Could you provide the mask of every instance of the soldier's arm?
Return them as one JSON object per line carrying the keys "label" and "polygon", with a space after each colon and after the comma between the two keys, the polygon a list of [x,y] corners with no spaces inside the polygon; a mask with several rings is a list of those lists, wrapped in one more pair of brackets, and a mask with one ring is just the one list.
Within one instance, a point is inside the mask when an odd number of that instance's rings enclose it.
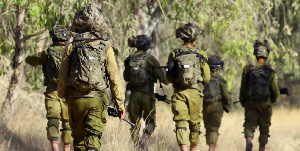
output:
{"label": "soldier's arm", "polygon": [[125,59],[124,64],[125,68],[123,73],[123,77],[126,82],[130,81],[130,69],[129,65],[130,57],[129,57]]}
{"label": "soldier's arm", "polygon": [[46,51],[42,51],[36,54],[27,56],[25,60],[26,62],[27,63],[33,66],[37,65],[41,65],[45,64],[47,57],[47,53]]}
{"label": "soldier's arm", "polygon": [[70,44],[66,47],[64,48],[66,49],[65,52],[63,54],[61,61],[60,69],[59,71],[58,80],[57,89],[59,97],[64,98],[68,97],[67,96],[66,91],[67,91],[67,87],[66,83],[68,74],[68,72],[70,65],[70,56],[72,52],[73,48],[72,49],[72,44]]}
{"label": "soldier's arm", "polygon": [[227,105],[231,103],[232,101],[229,93],[227,88],[227,84],[225,80],[222,80],[220,84],[221,91],[223,103]]}
{"label": "soldier's arm", "polygon": [[106,52],[106,57],[105,55],[106,61],[106,70],[109,77],[109,79],[112,95],[115,97],[116,101],[117,104],[116,104],[118,111],[124,111],[124,103],[125,95],[121,82],[117,65],[112,47],[108,46]]}
{"label": "soldier's arm", "polygon": [[239,99],[242,106],[244,106],[245,102],[246,88],[247,79],[246,75],[247,77],[247,73],[248,71],[247,67],[248,66],[244,67],[242,74],[241,84],[240,91]]}
{"label": "soldier's arm", "polygon": [[[202,72],[203,80],[204,84],[205,84],[209,83],[210,79],[211,78],[209,65],[205,62],[203,61],[201,61]],[[203,51],[201,51],[200,54],[202,55],[207,59],[208,59],[207,54]]]}
{"label": "soldier's arm", "polygon": [[275,73],[273,72],[271,73],[270,84],[271,99],[272,103],[273,103],[277,102],[280,94],[279,89],[277,83],[277,77]]}
{"label": "soldier's arm", "polygon": [[157,79],[164,84],[166,85],[170,82],[167,80],[166,73],[166,72],[164,68],[157,68],[160,67],[160,64],[157,59],[152,56],[151,56],[148,63],[153,67],[154,74]]}

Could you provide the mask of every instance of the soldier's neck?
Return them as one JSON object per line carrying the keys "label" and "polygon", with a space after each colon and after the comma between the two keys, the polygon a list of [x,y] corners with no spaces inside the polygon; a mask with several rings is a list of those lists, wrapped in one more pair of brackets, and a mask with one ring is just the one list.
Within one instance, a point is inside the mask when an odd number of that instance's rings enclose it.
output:
{"label": "soldier's neck", "polygon": [[258,58],[257,61],[257,63],[265,63],[265,59],[261,58]]}
{"label": "soldier's neck", "polygon": [[195,43],[196,42],[187,42],[183,44],[190,47],[194,47]]}

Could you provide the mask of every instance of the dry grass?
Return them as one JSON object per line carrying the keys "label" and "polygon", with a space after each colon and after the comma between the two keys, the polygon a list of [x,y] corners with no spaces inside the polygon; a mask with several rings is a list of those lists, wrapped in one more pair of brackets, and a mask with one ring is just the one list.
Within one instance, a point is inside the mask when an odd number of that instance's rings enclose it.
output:
{"label": "dry grass", "polygon": [[[44,99],[43,95],[36,92],[29,94],[26,92],[21,90],[16,101],[17,105],[17,111],[10,123],[4,123],[0,122],[0,151],[23,150],[21,151],[32,150],[37,151],[50,149],[50,147],[46,137],[46,124],[44,104]],[[300,113],[300,109],[279,108],[275,108],[273,112],[272,123],[269,143],[267,146],[266,150],[271,151],[300,151],[300,122],[299,117]],[[179,150],[177,144],[174,129],[174,124],[170,107],[162,102],[157,102],[157,127],[153,134],[151,141],[152,142],[149,146],[149,150],[154,151],[174,151]],[[220,135],[218,145],[218,151],[240,151],[244,150],[244,143],[245,141],[242,134],[243,128],[242,126],[244,119],[242,110],[238,110],[224,115],[224,116],[220,130]],[[133,150],[133,145],[130,138],[129,125],[115,118],[109,117],[106,131],[102,140],[102,150],[115,151],[129,151]],[[9,78],[7,77],[1,77],[0,86],[0,95],[5,96]],[[202,130],[201,141],[199,147],[202,150],[208,150],[204,137],[205,131],[202,124]],[[254,149],[258,149],[258,132],[255,132]],[[4,98],[3,96],[0,100],[1,103]]]}

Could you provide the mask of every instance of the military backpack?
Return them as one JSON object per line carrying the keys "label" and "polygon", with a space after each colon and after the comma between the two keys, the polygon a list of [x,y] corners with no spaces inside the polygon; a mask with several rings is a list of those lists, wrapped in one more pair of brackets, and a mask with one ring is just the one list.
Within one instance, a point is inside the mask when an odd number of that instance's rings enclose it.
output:
{"label": "military backpack", "polygon": [[76,89],[82,92],[99,91],[103,91],[107,88],[107,84],[105,64],[105,56],[107,45],[106,43],[102,42],[100,42],[100,43],[96,45],[92,45],[88,43],[81,43],[73,44],[74,49],[71,55],[71,62],[70,67],[69,76],[67,80],[68,85],[74,86]]}
{"label": "military backpack", "polygon": [[150,73],[151,72],[147,67],[147,61],[148,55],[145,53],[141,53],[141,54],[134,56],[129,57],[129,59],[130,59],[128,64],[130,68],[130,85],[132,86],[141,87],[146,85],[147,83],[152,82],[154,81]]}
{"label": "military backpack", "polygon": [[251,100],[256,101],[267,100],[270,96],[270,75],[273,70],[272,68],[266,65],[262,68],[255,68],[252,64],[250,67],[250,70],[248,74],[248,78],[246,96],[249,97]]}
{"label": "military backpack", "polygon": [[55,83],[56,84],[57,82],[60,66],[62,56],[64,51],[64,47],[56,46],[52,46],[47,49],[47,66],[46,64],[44,71],[45,69],[45,78],[48,79],[51,83]]}
{"label": "military backpack", "polygon": [[174,69],[171,69],[172,74],[176,76],[175,81],[186,87],[192,87],[196,84],[203,81],[201,66],[201,61],[203,61],[207,62],[207,59],[203,56],[195,51],[191,50],[180,50],[180,49],[175,51],[175,56],[173,60],[172,60],[174,63]]}
{"label": "military backpack", "polygon": [[211,79],[209,83],[205,85],[203,93],[204,93],[204,102],[211,102],[220,101],[222,97],[220,85],[220,83],[222,79],[218,78],[220,77],[215,76],[211,76]]}

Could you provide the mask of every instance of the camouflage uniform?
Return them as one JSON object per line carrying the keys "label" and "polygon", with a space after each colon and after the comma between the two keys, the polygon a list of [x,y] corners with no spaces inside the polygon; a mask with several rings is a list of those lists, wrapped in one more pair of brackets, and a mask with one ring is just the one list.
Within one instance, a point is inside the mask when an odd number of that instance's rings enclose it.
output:
{"label": "camouflage uniform", "polygon": [[[74,142],[73,142],[75,150],[100,150],[101,143],[100,142],[101,137],[105,129],[108,113],[107,114],[108,102],[105,92],[96,90],[84,93],[79,90],[74,89],[74,86],[70,85],[66,82],[70,75],[68,72],[71,66],[70,62],[71,60],[71,55],[74,49],[72,44],[70,44],[65,52],[64,52],[60,69],[58,83],[58,93],[61,98],[66,98],[69,106],[70,122],[73,132]],[[104,64],[109,81],[112,94],[116,99],[116,106],[118,111],[124,111],[123,101],[125,97],[123,88],[120,79],[117,65],[112,47],[105,42],[108,40],[111,34],[111,30],[108,21],[100,9],[92,5],[87,5],[87,6],[79,10],[75,15],[73,20],[72,29],[77,35],[75,35],[73,44],[79,43],[80,44],[88,44],[92,46],[96,46],[100,43],[105,43],[106,47],[104,56],[105,60]]]}
{"label": "camouflage uniform", "polygon": [[[268,143],[269,131],[269,127],[271,126],[272,106],[271,108],[272,103],[277,102],[279,95],[279,90],[277,84],[277,78],[274,71],[270,74],[270,98],[266,100],[256,101],[249,100],[249,99],[246,95],[247,84],[248,78],[248,74],[250,70],[250,65],[248,65],[244,67],[242,74],[242,79],[240,93],[240,100],[242,105],[245,109],[245,115],[244,132],[245,138],[249,137],[254,138],[254,132],[258,125],[259,127],[260,133],[259,142],[262,146]],[[264,64],[258,63],[255,66],[255,68],[263,68],[268,65]]]}
{"label": "camouflage uniform", "polygon": [[[203,94],[204,84],[209,82],[210,78],[210,70],[208,64],[201,60],[201,65],[202,72],[203,82],[198,83],[194,88],[187,88],[182,85],[178,82],[174,81],[175,77],[168,73],[167,76],[169,82],[172,82],[174,89],[174,93],[172,97],[172,103],[173,101],[172,109],[174,116],[173,120],[175,121],[177,141],[179,145],[187,145],[191,144],[191,146],[195,146],[199,143],[200,135],[200,123],[202,119],[203,99]],[[199,52],[196,48],[184,45],[179,49],[182,51],[187,51],[192,50],[199,53],[207,58],[206,52],[202,51]],[[174,59],[176,55],[176,52],[171,52],[169,56],[169,61]],[[190,129],[190,133],[187,132],[188,127]]]}
{"label": "camouflage uniform", "polygon": [[219,136],[218,130],[221,124],[221,122],[223,115],[223,105],[228,105],[231,101],[231,99],[227,89],[227,85],[225,80],[220,76],[216,73],[212,73],[211,75],[211,79],[215,78],[219,80],[220,82],[219,84],[221,92],[221,98],[220,100],[212,101],[213,102],[206,101],[205,96],[204,98],[203,109],[203,113],[204,125],[206,129],[206,142],[208,145],[211,144],[216,144],[218,139],[218,134]]}
{"label": "camouflage uniform", "polygon": [[[47,72],[46,68],[48,63],[48,52],[46,51],[42,51],[36,55],[32,55],[27,57],[25,61],[29,64],[34,66],[37,65],[42,65],[45,78],[44,83],[46,87],[45,98],[45,105],[47,113],[46,117],[47,117],[48,121],[47,126],[47,136],[50,141],[56,141],[59,137],[59,120],[63,121],[62,122],[62,139],[63,143],[67,144],[71,143],[72,139],[71,134],[71,129],[69,123],[68,108],[66,102],[62,99],[58,97],[57,90],[57,85],[56,81],[54,81],[46,76]],[[60,52],[64,51],[65,45],[63,44],[58,43],[54,43],[50,48],[56,51]]]}
{"label": "camouflage uniform", "polygon": [[[131,86],[130,91],[131,89],[130,100],[128,106],[129,117],[131,122],[139,124],[139,121],[142,117],[146,123],[145,133],[150,136],[154,130],[156,126],[155,121],[155,112],[156,114],[155,102],[156,100],[154,94],[154,83],[156,83],[157,79],[166,85],[168,83],[165,70],[162,68],[156,68],[161,66],[160,65],[157,59],[150,55],[144,52],[150,47],[150,39],[147,37],[143,38],[142,35],[133,40],[137,44],[132,44],[129,38],[129,46],[136,47],[141,50],[136,51],[133,55],[128,57],[125,61],[125,69],[123,74],[124,80],[128,82]],[[139,57],[137,56],[145,57],[147,73],[152,78],[148,78],[147,83],[142,86],[131,85],[130,80],[130,71],[129,60],[130,58]],[[132,128],[132,137],[135,143],[139,142],[138,141],[139,137],[140,126],[135,127],[137,128]]]}

